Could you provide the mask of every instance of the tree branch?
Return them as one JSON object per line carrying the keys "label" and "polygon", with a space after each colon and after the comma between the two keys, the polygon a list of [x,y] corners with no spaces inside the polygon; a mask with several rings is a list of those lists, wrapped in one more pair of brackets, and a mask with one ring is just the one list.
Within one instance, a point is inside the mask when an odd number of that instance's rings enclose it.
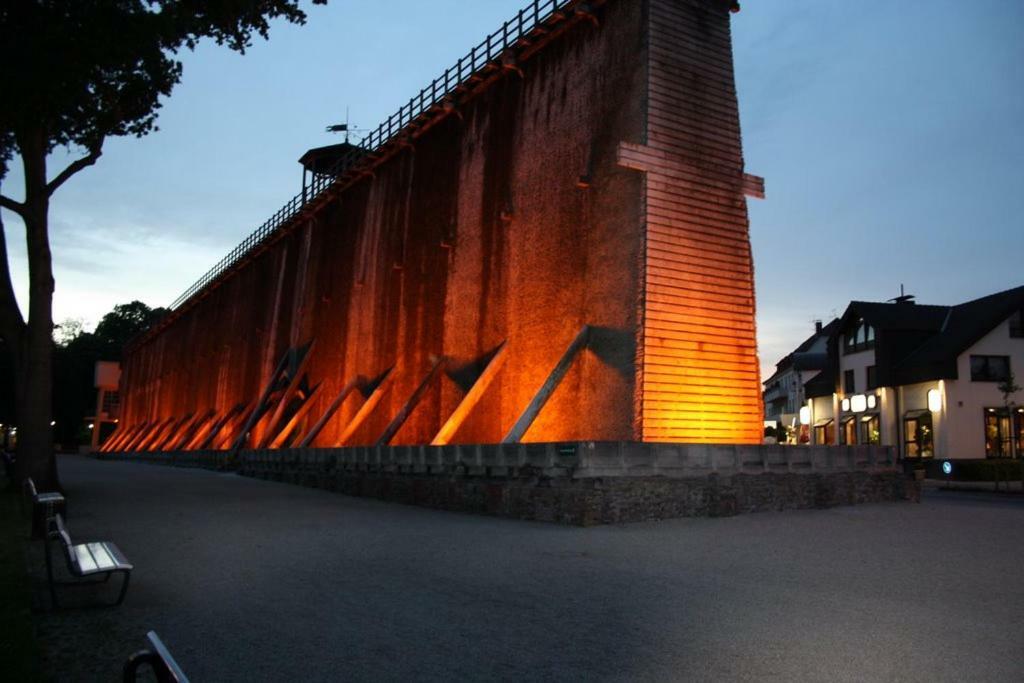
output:
{"label": "tree branch", "polygon": [[[25,205],[0,194],[0,207],[5,208],[23,217],[24,215]],[[2,234],[2,225],[0,225],[0,234]]]}
{"label": "tree branch", "polygon": [[85,168],[94,164],[102,154],[102,146],[98,145],[90,150],[89,154],[71,163],[51,181],[46,185],[47,196],[51,196],[62,184],[75,174]]}

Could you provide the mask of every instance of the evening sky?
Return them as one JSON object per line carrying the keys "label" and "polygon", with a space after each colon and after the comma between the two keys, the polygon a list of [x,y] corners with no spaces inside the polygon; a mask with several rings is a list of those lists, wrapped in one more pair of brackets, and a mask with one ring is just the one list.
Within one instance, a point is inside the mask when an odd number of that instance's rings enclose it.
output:
{"label": "evening sky", "polygon": [[[747,171],[766,178],[767,200],[750,200],[762,369],[767,377],[776,361],[812,332],[812,321],[840,314],[851,299],[885,300],[898,295],[901,283],[923,303],[951,304],[1023,284],[1024,159],[1024,3],[1008,0],[935,1],[749,0],[733,20],[734,53]],[[88,328],[115,304],[140,299],[153,306],[166,305],[301,188],[301,170],[296,161],[305,149],[341,141],[323,129],[346,118],[363,129],[373,127],[517,10],[524,0],[355,2],[335,0],[327,7],[310,6],[307,26],[274,25],[269,42],[257,41],[244,57],[207,43],[184,55],[184,79],[160,112],[159,131],[143,139],[110,139],[98,164],[73,178],[54,197],[51,213],[56,278],[55,319],[84,318]],[[3,213],[15,281],[24,308],[27,292],[23,229],[14,213]],[[21,199],[18,168],[4,182],[4,193]],[[67,161],[60,153],[51,159],[51,176]]]}

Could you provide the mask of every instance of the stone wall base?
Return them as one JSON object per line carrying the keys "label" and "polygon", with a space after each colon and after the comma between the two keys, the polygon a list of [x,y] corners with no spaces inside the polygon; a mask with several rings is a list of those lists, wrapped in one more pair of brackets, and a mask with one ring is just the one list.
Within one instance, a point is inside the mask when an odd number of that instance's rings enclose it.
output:
{"label": "stone wall base", "polygon": [[456,454],[448,464],[442,452],[396,448],[275,451],[245,451],[232,461],[222,452],[103,454],[102,458],[215,469],[232,469],[243,475],[358,496],[439,509],[575,525],[613,524],[685,517],[722,517],[755,512],[818,508],[877,502],[920,501],[921,484],[892,463],[889,451],[847,450],[817,454],[817,459],[807,460],[808,450],[749,447],[725,451],[717,458],[705,449],[627,444],[607,445],[587,443],[571,451],[564,445],[542,446],[533,456],[522,449],[492,460],[499,465],[482,467],[481,448]]}

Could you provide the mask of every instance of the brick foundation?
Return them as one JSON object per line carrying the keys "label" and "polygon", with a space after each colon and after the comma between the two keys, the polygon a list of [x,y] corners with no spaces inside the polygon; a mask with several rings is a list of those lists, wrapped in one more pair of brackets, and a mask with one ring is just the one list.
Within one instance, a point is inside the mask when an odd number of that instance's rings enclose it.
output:
{"label": "brick foundation", "polygon": [[839,447],[717,446],[612,442],[487,445],[436,447],[361,447],[342,449],[263,450],[242,452],[236,462],[228,462],[224,451],[200,451],[169,453],[105,454],[101,458],[233,470],[246,476],[432,508],[577,525],[609,524],[683,517],[718,517],[757,512],[920,499],[920,483],[906,477],[893,459],[892,448],[867,446]]}

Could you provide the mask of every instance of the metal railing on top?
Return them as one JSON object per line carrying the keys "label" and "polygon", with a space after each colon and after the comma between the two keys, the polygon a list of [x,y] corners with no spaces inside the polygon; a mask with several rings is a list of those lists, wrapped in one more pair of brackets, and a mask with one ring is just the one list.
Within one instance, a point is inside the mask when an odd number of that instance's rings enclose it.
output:
{"label": "metal railing on top", "polygon": [[176,309],[180,307],[299,213],[304,206],[319,196],[361,158],[391,142],[404,128],[421,115],[439,104],[478,71],[501,56],[504,52],[537,27],[577,0],[534,0],[512,19],[503,23],[502,27],[493,33],[437,78],[361,140],[357,148],[338,161],[327,174],[314,174],[312,184],[302,193],[295,196],[247,237],[173,302],[169,308]]}

